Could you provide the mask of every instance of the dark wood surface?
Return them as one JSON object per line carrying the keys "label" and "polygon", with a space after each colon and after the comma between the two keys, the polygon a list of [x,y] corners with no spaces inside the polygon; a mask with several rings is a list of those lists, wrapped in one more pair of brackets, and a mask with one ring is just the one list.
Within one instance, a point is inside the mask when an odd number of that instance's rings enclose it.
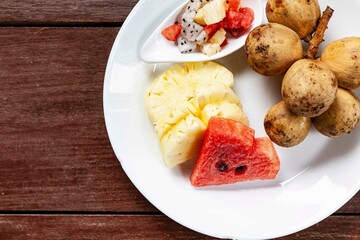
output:
{"label": "dark wood surface", "polygon": [[[121,215],[108,215],[73,215],[69,216],[59,215],[47,215],[43,216],[29,215],[12,216],[6,215],[0,215],[0,239],[12,239],[16,237],[20,239],[27,239],[31,238],[42,239],[80,239],[119,239],[154,239],[152,240],[167,239],[197,240],[204,239],[208,240],[216,238],[209,237],[192,231],[170,220],[163,215],[139,216],[123,214]],[[360,218],[353,216],[332,216],[308,229],[280,239],[298,239],[302,240],[317,239],[359,239],[360,228],[353,228],[360,225]]]}
{"label": "dark wood surface", "polygon": [[106,23],[112,23],[119,24],[124,21],[134,6],[139,1],[135,0],[53,0],[20,0],[16,1],[12,0],[0,0],[0,23],[5,24],[19,24],[17,23],[28,24],[41,23],[45,25],[50,23],[67,24],[72,24],[97,23],[100,25]]}
{"label": "dark wood surface", "polygon": [[[109,142],[104,123],[102,101],[103,79],[108,55],[120,26],[137,1],[133,0],[79,1],[18,1],[2,0],[0,4],[0,135],[1,142],[0,153],[0,239],[74,239],[78,238],[97,239],[212,239],[181,226],[162,214],[143,197],[127,178],[113,152]],[[318,224],[283,239],[360,239],[360,194],[358,193],[350,201],[334,214]]]}

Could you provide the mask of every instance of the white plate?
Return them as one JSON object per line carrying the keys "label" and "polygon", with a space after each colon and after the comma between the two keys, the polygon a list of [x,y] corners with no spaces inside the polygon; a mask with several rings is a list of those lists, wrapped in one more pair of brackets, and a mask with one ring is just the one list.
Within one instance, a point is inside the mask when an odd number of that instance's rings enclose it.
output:
{"label": "white plate", "polygon": [[[145,111],[144,95],[155,76],[165,69],[170,64],[149,65],[139,60],[139,50],[146,38],[168,13],[172,11],[182,0],[141,0],[132,11],[117,36],[107,64],[104,86],[104,110],[107,129],[112,146],[126,174],[142,194],[158,209],[177,222],[191,229],[214,237],[240,239],[262,239],[279,237],[293,233],[313,225],[333,213],[349,200],[360,189],[360,126],[349,135],[336,139],[329,139],[312,130],[307,138],[302,144],[290,149],[276,147],[281,160],[281,169],[275,181],[256,181],[216,187],[194,188],[190,185],[189,177],[193,164],[189,163],[174,169],[168,169],[162,159],[159,145],[151,123]],[[268,108],[280,100],[280,87],[281,79],[260,76],[250,69],[246,63],[243,48],[220,61],[235,74],[235,90],[242,101],[246,112],[257,136],[264,136],[263,119]],[[325,36],[326,42],[322,44],[322,49],[326,43],[346,36],[360,36],[359,22],[360,0],[345,1],[320,0],[322,10],[329,4],[335,11]]]}
{"label": "white plate", "polygon": [[228,44],[222,48],[220,52],[211,56],[207,56],[206,54],[199,52],[200,51],[186,54],[182,54],[174,43],[165,39],[161,33],[161,31],[175,22],[180,12],[184,7],[187,1],[180,5],[174,12],[170,13],[165,19],[152,33],[141,48],[140,53],[141,59],[149,63],[181,62],[194,62],[214,60],[224,57],[234,52],[242,47],[245,43],[246,38],[248,34],[252,29],[261,24],[263,15],[262,12],[262,7],[261,0],[242,0],[241,4],[244,7],[250,7],[254,12],[255,17],[253,22],[249,29],[248,29],[240,36],[236,38],[228,38]]}

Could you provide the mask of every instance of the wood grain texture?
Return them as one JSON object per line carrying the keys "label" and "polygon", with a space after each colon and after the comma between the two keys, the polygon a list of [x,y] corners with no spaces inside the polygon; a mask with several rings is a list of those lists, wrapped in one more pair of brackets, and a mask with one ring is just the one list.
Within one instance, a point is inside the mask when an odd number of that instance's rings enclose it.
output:
{"label": "wood grain texture", "polygon": [[120,23],[124,21],[132,9],[139,0],[129,0],[125,1],[113,0],[54,0],[50,1],[42,0],[21,0],[17,1],[11,0],[2,0],[0,3],[0,23],[41,23],[82,23],[86,22],[91,23],[102,23],[106,22],[113,23]]}
{"label": "wood grain texture", "polygon": [[343,213],[349,213],[360,214],[360,192],[356,192],[358,193],[353,197],[336,212],[340,214]]}
{"label": "wood grain texture", "polygon": [[[0,136],[2,143],[0,150],[0,210],[61,210],[70,211],[74,210],[87,211],[153,211],[154,209],[138,192],[127,178],[113,153],[107,136],[103,117],[102,100],[103,78],[108,55],[114,39],[119,29],[115,28],[0,28],[0,78],[1,84],[0,99],[1,103]],[[358,194],[339,211],[343,213],[360,213],[360,194]]]}
{"label": "wood grain texture", "polygon": [[0,210],[54,210],[119,211],[149,211],[154,209],[133,186],[122,170],[111,148],[106,131],[103,116],[102,99],[103,79],[108,55],[114,39],[119,29],[115,28],[0,28],[0,82],[1,86],[0,97],[0,137],[1,141],[0,156]]}
{"label": "wood grain texture", "polygon": [[[193,231],[182,226],[162,215],[146,216],[133,216],[129,215],[117,216],[112,215],[94,216],[83,216],[77,215],[73,216],[55,215],[46,216],[40,215],[26,215],[18,216],[0,215],[0,238],[3,239],[119,239],[134,240],[138,239],[155,240],[170,239],[197,240],[204,239],[205,240],[216,239]],[[356,217],[346,217],[336,216],[330,217],[320,223],[300,232],[281,238],[279,239],[289,239],[308,240],[315,239],[319,240],[360,239],[360,218]]]}
{"label": "wood grain texture", "polygon": [[[115,215],[94,216],[84,215],[61,215],[57,216],[35,215],[1,215],[0,223],[0,238],[20,238],[27,235],[56,237],[69,236],[77,237],[81,232],[90,239],[100,235],[117,236],[122,239],[209,239],[184,228],[159,213],[135,188],[124,173],[111,148],[106,131],[103,117],[102,100],[103,80],[107,59],[114,39],[119,28],[74,28],[0,28],[0,137],[1,141],[0,154],[0,211],[35,211],[61,211],[119,213]],[[337,212],[337,214],[349,213],[355,216],[333,216],[310,229],[294,235],[301,239],[329,239],[329,232],[340,239],[345,236],[355,239],[359,232],[360,195],[359,193]],[[152,215],[140,215],[147,212]]]}
{"label": "wood grain texture", "polygon": [[[0,5],[0,27],[0,40],[0,232],[0,239],[157,239],[214,239],[185,228],[162,214],[145,199],[127,178],[113,152],[106,131],[103,116],[102,100],[103,80],[107,59],[112,45],[119,28],[114,27],[122,24],[139,0],[51,0],[1,0]],[[281,239],[360,239],[360,193],[357,194],[332,216],[309,228]],[[32,27],[28,26],[73,26],[71,27]]]}

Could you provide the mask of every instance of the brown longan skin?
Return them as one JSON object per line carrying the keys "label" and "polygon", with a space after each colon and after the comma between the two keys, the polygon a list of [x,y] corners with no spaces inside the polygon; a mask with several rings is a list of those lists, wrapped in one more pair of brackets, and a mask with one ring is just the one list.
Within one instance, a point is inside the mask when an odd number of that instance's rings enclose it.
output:
{"label": "brown longan skin", "polygon": [[286,26],[292,29],[298,34],[301,39],[304,39],[309,36],[315,31],[317,24],[321,14],[320,8],[318,0],[268,0],[266,7],[266,15],[270,23],[271,22],[278,23]]}
{"label": "brown longan skin", "polygon": [[296,61],[303,57],[303,49],[300,38],[294,31],[287,27],[276,23],[269,23],[265,24],[262,24],[251,31],[248,36],[245,43],[245,51],[248,64],[253,70],[262,75],[269,76],[279,76],[285,73],[288,68]]}
{"label": "brown longan skin", "polygon": [[318,116],[327,110],[331,105],[335,99],[338,86],[336,77],[332,71],[323,63],[317,60],[301,59],[294,63],[289,69],[284,76],[281,89],[281,92],[283,99],[290,110],[297,115],[307,117],[314,117]]}
{"label": "brown longan skin", "polygon": [[292,113],[287,107],[284,101],[281,101],[269,109],[265,117],[264,122],[265,131],[271,140],[278,145],[284,147],[292,147],[297,145],[301,143],[305,139],[308,134],[310,130],[311,122],[310,118],[298,116]]}
{"label": "brown longan skin", "polygon": [[354,93],[349,90],[339,88],[337,92],[335,101],[328,110],[319,116],[312,119],[315,128],[322,134],[331,138],[339,137],[345,135],[349,133],[356,128],[360,120],[360,102],[358,98]]}
{"label": "brown longan skin", "polygon": [[322,52],[321,57],[321,61],[325,63],[329,68],[336,76],[340,87],[352,90],[360,88],[360,37],[347,37],[345,38],[339,39],[327,45]]}

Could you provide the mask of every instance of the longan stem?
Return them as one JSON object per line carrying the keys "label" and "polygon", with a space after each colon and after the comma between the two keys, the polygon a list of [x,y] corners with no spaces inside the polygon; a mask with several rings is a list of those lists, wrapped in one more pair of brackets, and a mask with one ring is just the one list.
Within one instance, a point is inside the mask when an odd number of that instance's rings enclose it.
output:
{"label": "longan stem", "polygon": [[328,6],[327,7],[324,12],[323,12],[313,36],[309,42],[309,46],[306,53],[305,54],[305,58],[311,59],[315,59],[315,57],[318,52],[319,45],[324,41],[324,34],[327,28],[327,26],[334,11],[333,9]]}

